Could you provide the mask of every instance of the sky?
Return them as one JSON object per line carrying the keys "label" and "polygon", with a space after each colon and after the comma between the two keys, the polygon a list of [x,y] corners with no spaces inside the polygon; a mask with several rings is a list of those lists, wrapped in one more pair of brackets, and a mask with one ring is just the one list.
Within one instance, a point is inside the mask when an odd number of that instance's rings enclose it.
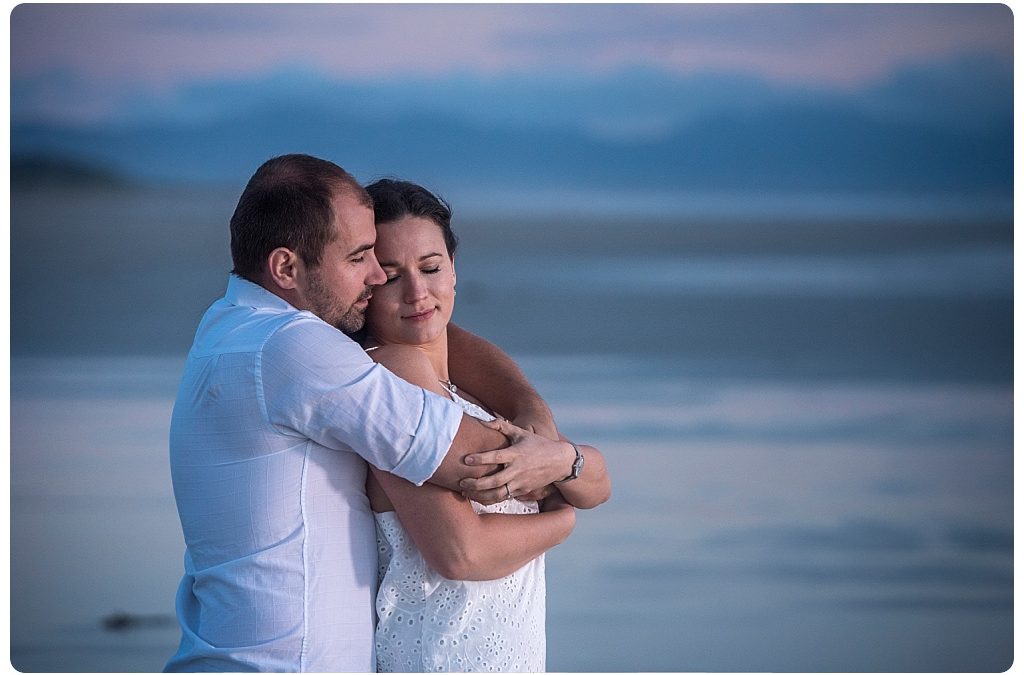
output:
{"label": "sky", "polygon": [[644,4],[564,5],[545,4],[363,5],[22,5],[11,13],[12,110],[16,117],[31,116],[87,122],[118,114],[118,109],[141,97],[169,97],[178,89],[199,83],[251,79],[294,69],[316,72],[331,80],[354,82],[395,78],[496,78],[560,72],[599,78],[638,66],[685,77],[711,72],[750,76],[774,85],[855,90],[879,81],[900,70],[970,56],[1007,61],[1012,58],[1012,13],[1004,5],[754,5]]}
{"label": "sky", "polygon": [[14,157],[43,156],[95,166],[144,182],[239,184],[267,157],[292,151],[334,158],[364,181],[380,175],[412,176],[487,204],[510,186],[525,190],[580,188],[590,196],[620,185],[629,189],[803,192],[995,195],[1005,204],[1012,185],[1013,12],[996,4],[191,4],[66,5],[26,4],[13,8],[11,20],[11,150]]}

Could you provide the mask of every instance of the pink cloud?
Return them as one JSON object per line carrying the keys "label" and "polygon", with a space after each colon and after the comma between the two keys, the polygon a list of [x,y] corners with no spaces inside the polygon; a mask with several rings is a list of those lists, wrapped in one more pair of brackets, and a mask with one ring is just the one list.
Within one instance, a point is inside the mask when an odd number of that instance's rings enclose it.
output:
{"label": "pink cloud", "polygon": [[294,65],[312,66],[342,79],[405,75],[440,75],[456,72],[482,75],[556,69],[594,72],[644,64],[684,72],[723,70],[747,72],[777,81],[858,85],[904,65],[966,52],[982,52],[1012,58],[1012,14],[999,5],[472,5],[20,5],[11,17],[12,76],[17,79],[64,68],[88,80],[139,82],[158,88],[200,78],[246,76]]}

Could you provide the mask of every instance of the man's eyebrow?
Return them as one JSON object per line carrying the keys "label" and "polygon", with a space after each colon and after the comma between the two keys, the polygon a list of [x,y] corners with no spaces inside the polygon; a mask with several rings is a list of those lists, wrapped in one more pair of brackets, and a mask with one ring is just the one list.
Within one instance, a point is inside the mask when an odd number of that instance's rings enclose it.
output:
{"label": "man's eyebrow", "polygon": [[[390,261],[386,261],[378,260],[379,265],[382,267],[395,267],[399,266],[399,262]],[[422,256],[418,259],[418,262],[422,262],[428,259],[435,257],[441,257],[441,253],[433,252],[435,253],[429,253]]]}
{"label": "man's eyebrow", "polygon": [[356,256],[374,248],[374,243],[369,243],[363,245],[348,253],[346,257],[351,257]]}

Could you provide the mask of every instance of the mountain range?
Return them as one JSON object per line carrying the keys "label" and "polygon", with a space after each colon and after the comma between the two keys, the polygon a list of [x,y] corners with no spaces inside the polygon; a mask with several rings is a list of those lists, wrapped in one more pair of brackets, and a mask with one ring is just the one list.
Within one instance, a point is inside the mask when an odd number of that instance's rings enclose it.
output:
{"label": "mountain range", "polygon": [[145,182],[241,184],[266,157],[289,152],[306,152],[335,160],[364,181],[380,175],[397,175],[428,183],[494,190],[562,187],[601,191],[608,189],[869,192],[1011,195],[1013,167],[1012,73],[984,60],[965,59],[937,68],[904,71],[858,92],[772,86],[745,76],[683,77],[648,71],[623,72],[609,78],[582,80],[553,75],[545,80],[486,81],[454,77],[441,82],[336,83],[309,71],[284,72],[247,82],[204,83],[181,90],[171,102],[139,99],[118,115],[82,124],[27,114],[17,106],[18,86],[12,87],[12,157],[53,156],[94,165]]}

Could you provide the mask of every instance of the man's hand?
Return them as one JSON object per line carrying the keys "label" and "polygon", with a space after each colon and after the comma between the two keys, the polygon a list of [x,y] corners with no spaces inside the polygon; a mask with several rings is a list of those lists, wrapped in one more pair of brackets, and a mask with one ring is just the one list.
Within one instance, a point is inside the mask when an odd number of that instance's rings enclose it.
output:
{"label": "man's hand", "polygon": [[555,425],[554,420],[549,410],[545,409],[543,410],[537,409],[524,412],[516,416],[512,421],[514,425],[554,441],[560,440],[560,435]]}
{"label": "man's hand", "polygon": [[[516,496],[517,501],[535,501],[540,502],[552,495],[557,493],[560,494],[557,488],[552,484],[548,484],[534,491]],[[507,495],[495,500],[490,497],[494,494],[492,490],[486,493],[481,493],[470,491],[463,491],[463,496],[474,501],[485,504],[500,502],[508,499]]]}
{"label": "man's hand", "polygon": [[552,484],[548,484],[534,491],[521,495],[517,495],[516,499],[520,501],[536,501],[540,502],[552,495],[556,493],[560,494],[557,488]]}
{"label": "man's hand", "polygon": [[575,510],[573,506],[567,502],[560,492],[552,488],[552,493],[540,502],[539,509],[542,512],[547,512],[570,509]]}
{"label": "man's hand", "polygon": [[468,455],[463,460],[470,465],[502,465],[497,471],[479,478],[466,478],[459,483],[466,496],[483,504],[492,504],[514,497],[527,496],[569,475],[575,458],[575,451],[570,443],[563,441],[553,441],[516,426],[505,420],[498,419],[483,424],[502,433],[509,439],[511,445],[506,448]]}

